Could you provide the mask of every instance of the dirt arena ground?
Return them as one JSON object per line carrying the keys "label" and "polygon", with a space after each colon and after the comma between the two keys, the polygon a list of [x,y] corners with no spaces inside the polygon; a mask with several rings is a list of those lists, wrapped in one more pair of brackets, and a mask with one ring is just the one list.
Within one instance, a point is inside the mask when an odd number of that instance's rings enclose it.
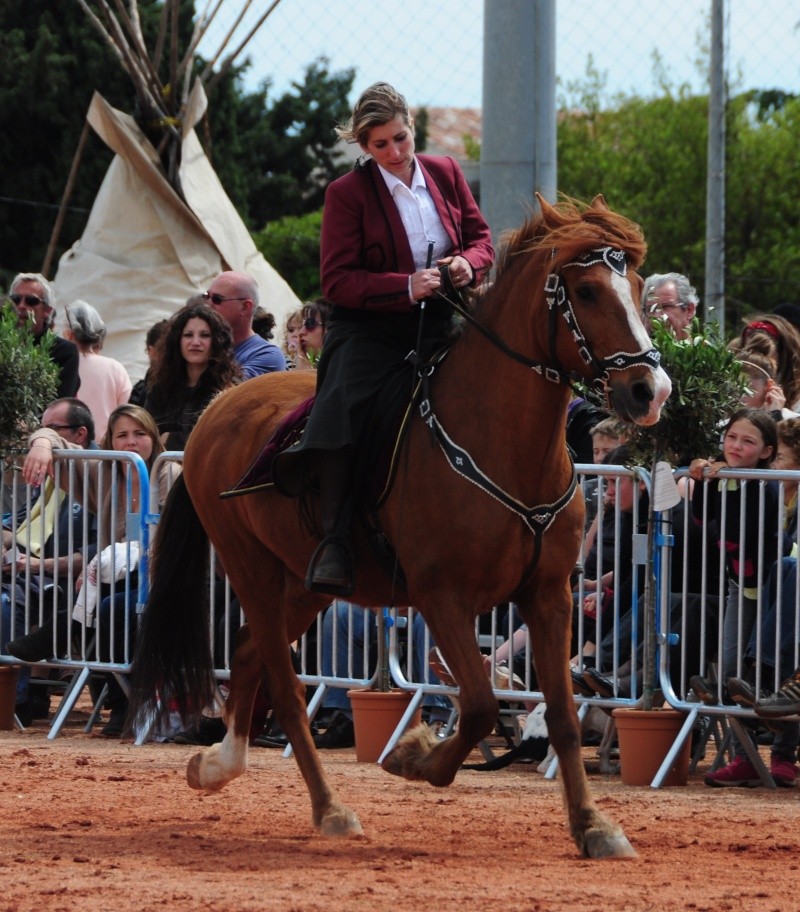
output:
{"label": "dirt arena ground", "polygon": [[[618,776],[590,775],[599,807],[621,823],[640,856],[634,860],[594,863],[580,859],[566,832],[559,783],[542,779],[533,766],[518,764],[494,773],[465,771],[445,790],[392,778],[375,765],[358,763],[352,750],[326,752],[324,761],[342,798],[358,811],[366,836],[350,841],[323,840],[312,830],[306,790],[293,761],[272,750],[253,749],[249,772],[217,795],[192,792],[184,781],[185,764],[197,748],[168,744],[137,747],[84,734],[79,713],[55,742],[46,740],[46,726],[39,722],[25,732],[0,732],[0,912],[96,912],[170,909],[239,912],[269,909],[297,912],[458,912],[507,909],[513,912],[628,912],[688,910],[692,912],[789,912],[800,909],[800,790],[711,790],[702,784],[703,765],[685,787],[658,791],[624,786]],[[589,766],[597,750],[585,748]]]}

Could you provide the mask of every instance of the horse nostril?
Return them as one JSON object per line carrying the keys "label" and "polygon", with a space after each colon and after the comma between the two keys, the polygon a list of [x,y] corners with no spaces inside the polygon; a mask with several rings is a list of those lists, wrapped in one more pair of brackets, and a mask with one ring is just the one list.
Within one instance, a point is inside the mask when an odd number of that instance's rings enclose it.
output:
{"label": "horse nostril", "polygon": [[631,391],[632,396],[635,401],[642,404],[649,404],[654,398],[654,391],[653,384],[650,378],[646,378],[632,384]]}

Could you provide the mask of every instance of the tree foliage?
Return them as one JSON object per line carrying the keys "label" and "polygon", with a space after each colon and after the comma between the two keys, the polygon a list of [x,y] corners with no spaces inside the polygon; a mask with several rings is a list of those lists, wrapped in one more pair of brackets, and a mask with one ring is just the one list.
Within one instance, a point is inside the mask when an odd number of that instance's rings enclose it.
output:
{"label": "tree foliage", "polygon": [[[685,86],[674,88],[656,60],[660,97],[619,96],[608,103],[603,96],[603,78],[589,65],[585,79],[569,86],[570,95],[561,100],[563,112],[558,127],[558,173],[560,190],[570,196],[588,200],[601,191],[611,205],[641,224],[649,244],[646,273],[676,271],[687,275],[702,295],[705,279],[708,97],[692,95]],[[780,91],[744,92],[730,100],[726,116],[726,313],[728,325],[734,325],[741,314],[755,310],[768,311],[785,300],[800,301],[800,218],[794,192],[800,178],[800,99]]]}
{"label": "tree foliage", "polygon": [[[7,140],[0,147],[0,286],[5,285],[14,273],[40,270],[93,91],[99,90],[112,105],[137,116],[136,98],[128,76],[75,0],[5,0],[0,6],[0,49],[4,63],[0,79],[0,129]],[[246,223],[255,230],[284,215],[300,215],[320,209],[326,184],[341,173],[333,127],[350,113],[347,101],[355,71],[331,72],[322,58],[308,66],[304,79],[278,98],[269,98],[269,81],[250,94],[243,89],[241,77],[249,63],[234,68],[209,92],[209,111],[197,130],[223,185]],[[61,253],[81,235],[91,207],[112,156],[102,140],[90,133],[57,252]],[[146,46],[153,49],[161,11],[161,0],[138,0]],[[188,45],[195,5],[193,0],[181,0],[179,57]],[[160,75],[167,82],[165,58]],[[196,73],[206,65],[198,58]]]}
{"label": "tree foliage", "polygon": [[253,236],[256,245],[270,264],[277,270],[300,298],[308,300],[320,297],[320,238],[322,214],[322,209],[302,216],[288,216],[269,223]]}

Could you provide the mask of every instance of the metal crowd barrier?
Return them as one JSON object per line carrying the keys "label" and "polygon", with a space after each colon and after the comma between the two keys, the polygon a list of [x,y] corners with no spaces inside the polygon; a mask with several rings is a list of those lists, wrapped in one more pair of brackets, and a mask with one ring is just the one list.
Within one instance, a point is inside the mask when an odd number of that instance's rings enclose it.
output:
{"label": "metal crowd barrier", "polygon": [[[12,465],[4,476],[4,504],[9,507],[3,526],[13,546],[8,554],[20,557],[21,569],[14,560],[4,565],[2,577],[3,613],[0,623],[0,664],[20,664],[13,656],[1,654],[5,644],[53,620],[50,658],[22,668],[22,674],[33,668],[37,676],[47,672],[46,678],[32,676],[31,681],[66,686],[47,737],[55,739],[93,673],[112,674],[126,693],[133,650],[131,631],[135,628],[134,617],[146,602],[148,582],[149,528],[148,524],[149,478],[145,464],[137,454],[117,451],[55,449],[54,479],[35,489],[19,482],[19,465]],[[76,582],[98,551],[98,543],[111,544],[117,539],[113,517],[124,514],[126,541],[115,548],[112,555],[123,567],[120,573],[109,572],[108,584],[97,587],[93,613],[89,614],[89,587],[85,585],[82,598],[76,594]],[[111,622],[106,636],[96,636],[102,599],[125,596],[122,628]],[[45,574],[43,557],[53,558],[60,572],[50,576]],[[133,473],[139,481],[139,506],[134,506]],[[90,731],[102,702],[99,698],[86,729]],[[134,568],[131,543],[138,545],[138,562]],[[59,669],[63,674],[54,682],[49,673]],[[96,479],[92,479],[89,464],[97,466]],[[42,561],[35,556],[41,545]]]}
{"label": "metal crowd barrier", "polygon": [[[657,665],[660,684],[668,704],[687,714],[685,724],[652,785],[659,786],[682,744],[703,718],[715,722],[716,765],[723,761],[732,730],[742,737],[741,721],[754,718],[752,709],[724,703],[720,676],[718,706],[698,702],[689,685],[692,675],[712,675],[723,644],[723,612],[727,583],[724,569],[720,569],[716,541],[710,539],[705,526],[699,527],[699,545],[692,543],[693,521],[688,492],[673,510],[659,514],[655,553],[648,555],[642,506],[636,496],[630,521],[618,507],[607,504],[602,493],[609,478],[649,482],[648,472],[616,466],[578,465],[579,480],[600,527],[606,522],[612,540],[594,554],[582,553],[583,570],[574,592],[574,655],[579,666],[591,655],[587,619],[581,608],[592,581],[611,568],[616,578],[630,575],[632,583],[624,599],[618,586],[598,606],[596,624],[610,633],[611,647],[598,659],[601,671],[613,680],[617,689],[611,698],[575,696],[581,716],[593,705],[609,708],[635,705],[641,695],[641,682],[633,675],[629,694],[619,691],[625,657],[641,653],[642,570],[654,566],[656,576]],[[418,622],[414,609],[390,611],[387,641],[362,633],[374,624],[375,612],[353,606],[346,611],[346,624],[333,626],[326,660],[325,612],[295,646],[301,681],[313,690],[307,711],[313,717],[331,689],[366,687],[375,684],[385,649],[393,686],[412,691],[412,704],[386,749],[390,750],[425,697],[457,698],[457,690],[434,680],[427,658],[433,644],[426,627],[422,636],[412,634]],[[67,488],[67,497],[82,510],[84,539],[91,538],[89,493],[77,484],[77,464],[91,458],[105,463],[95,495],[101,502],[108,488],[116,505],[118,474],[127,461],[139,473],[142,507],[133,510],[128,483],[125,506],[129,539],[138,541],[141,551],[137,606],[128,605],[125,612],[140,611],[146,600],[150,527],[158,522],[157,486],[152,481],[164,461],[181,462],[182,453],[163,453],[152,469],[150,484],[141,459],[131,453],[57,450],[56,481]],[[133,648],[126,634],[122,661],[110,662],[116,643],[105,651],[91,628],[82,624],[69,654],[59,656],[54,634],[53,657],[37,665],[71,672],[70,680],[47,737],[55,737],[92,673],[112,673],[125,689]],[[492,668],[506,639],[522,639],[516,670],[523,687],[495,687],[496,697],[511,707],[544,699],[535,681],[530,632],[519,633],[514,605],[503,605],[476,622],[476,637]],[[223,573],[211,573],[211,613],[216,675],[222,687],[229,678],[235,631],[244,618]],[[1,645],[46,619],[47,604],[41,588],[32,583],[36,574],[13,571],[3,577],[4,583],[23,579],[25,596],[22,612],[3,633]],[[768,479],[779,483],[781,508],[773,521],[780,526],[785,521],[784,486],[800,481],[800,472],[725,472],[720,476],[762,488]],[[778,573],[775,596],[782,610],[790,610],[794,634],[793,662],[800,665],[800,583],[795,579],[792,590]],[[765,677],[764,658],[778,658],[779,644],[761,635],[756,637],[755,688],[773,690],[781,686],[782,668]],[[54,593],[56,616],[73,612],[75,574],[69,566],[60,589]],[[29,512],[35,501],[34,491],[13,486],[10,526],[15,530],[19,515]],[[766,562],[763,546],[765,522],[763,495],[755,515],[741,516],[739,533],[755,524],[762,542],[758,560]],[[751,631],[746,623],[738,624],[736,677],[745,674],[743,655]],[[772,601],[765,585],[758,590],[754,629],[761,629]],[[59,556],[75,553],[75,530],[71,527],[65,541],[54,543],[54,553]],[[121,581],[109,584],[111,593],[133,590],[127,573]],[[767,785],[772,781],[754,749],[748,752]],[[80,550],[85,564],[92,555],[91,544],[84,540]],[[93,534],[105,539],[100,519]],[[0,654],[0,663],[15,663],[12,657]],[[692,586],[699,565],[701,584]],[[747,749],[751,739],[741,738]]]}
{"label": "metal crowd barrier", "polygon": [[[730,554],[739,566],[731,582],[707,522],[702,525],[699,545],[692,554],[688,524],[693,523],[689,487],[683,489],[681,505],[661,517],[662,532],[661,557],[664,569],[659,578],[658,642],[660,651],[659,680],[668,704],[688,715],[653,784],[659,786],[686,739],[703,718],[712,724],[706,730],[713,736],[717,753],[711,770],[721,767],[729,753],[733,734],[739,740],[765,786],[775,789],[775,784],[746,730],[746,722],[758,719],[753,709],[731,702],[724,688],[729,677],[751,679],[756,694],[779,690],[783,679],[800,664],[800,581],[796,572],[800,538],[800,527],[784,545],[781,534],[787,519],[786,486],[800,483],[800,472],[771,470],[726,470],[716,478],[694,483],[700,485],[706,518],[710,498],[720,491],[720,541],[731,541]],[[748,564],[744,541],[756,529],[757,552],[749,567],[761,582],[755,589],[754,607],[744,602],[745,574]],[[699,700],[690,687],[693,674],[714,682],[718,703],[710,705]],[[754,502],[737,519],[732,497],[739,497],[728,482],[739,482],[745,504],[748,490]],[[773,516],[766,515],[766,483],[778,484],[778,508]],[[670,589],[670,565],[678,559],[683,566],[679,587]],[[778,539],[777,558],[773,565],[765,542],[774,535]],[[781,660],[781,625],[791,644]],[[681,531],[682,553],[674,553],[671,538]],[[795,579],[790,585],[781,571],[785,567]],[[702,740],[692,761],[695,765],[704,746]],[[687,473],[684,469],[675,476],[685,481]],[[688,584],[692,570],[696,581],[693,588]],[[748,658],[748,645],[753,644],[752,658]],[[774,620],[774,632],[769,633],[771,616]],[[728,643],[730,656],[724,655]]]}

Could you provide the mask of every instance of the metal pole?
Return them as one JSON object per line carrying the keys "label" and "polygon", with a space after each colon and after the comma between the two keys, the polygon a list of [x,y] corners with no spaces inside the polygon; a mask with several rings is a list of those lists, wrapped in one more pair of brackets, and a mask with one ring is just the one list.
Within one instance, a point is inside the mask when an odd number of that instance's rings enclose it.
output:
{"label": "metal pole", "polygon": [[726,98],[725,69],[725,0],[711,0],[711,58],[708,126],[706,225],[704,323],[717,322],[721,336],[725,330],[724,266],[725,262],[724,234],[725,230],[725,141],[726,137],[725,120]]}
{"label": "metal pole", "polygon": [[534,130],[535,154],[534,187],[549,203],[555,203],[557,190],[556,67],[556,0],[535,0],[534,62],[536,78],[534,89],[535,117]]}

